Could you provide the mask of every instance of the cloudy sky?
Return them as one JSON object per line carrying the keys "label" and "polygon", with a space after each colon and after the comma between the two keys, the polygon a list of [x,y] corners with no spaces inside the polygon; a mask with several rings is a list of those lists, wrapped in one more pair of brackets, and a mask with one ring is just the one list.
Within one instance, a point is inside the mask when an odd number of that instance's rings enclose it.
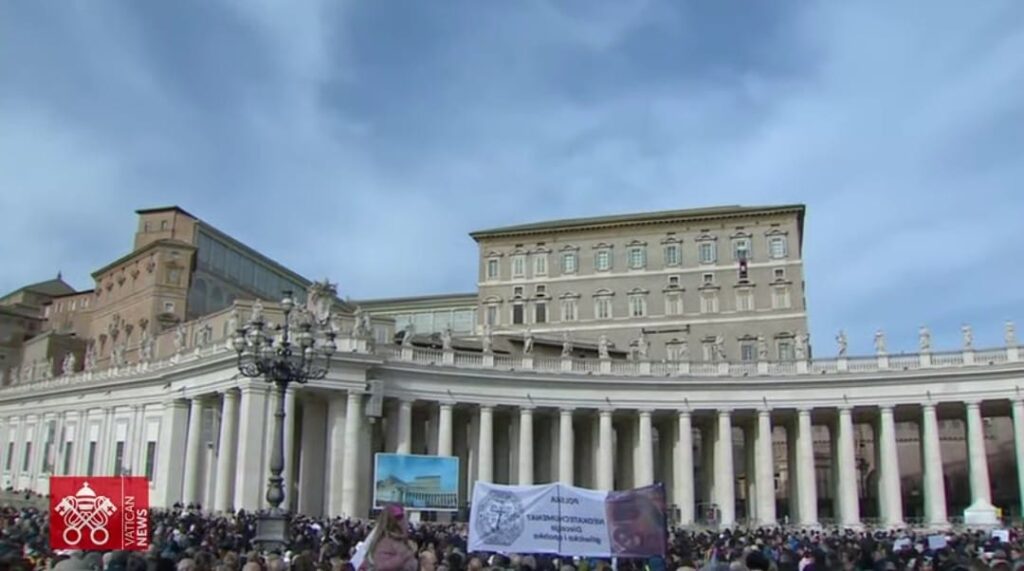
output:
{"label": "cloudy sky", "polygon": [[1024,320],[1021,235],[1024,195],[1024,4],[1018,0],[887,2],[661,2],[637,0],[540,2],[310,2],[178,0],[174,2],[9,0],[0,4],[0,259],[0,291],[63,273],[75,287],[90,287],[89,272],[127,252],[134,232],[136,208],[177,204],[309,277],[328,276],[355,299],[474,290],[474,229],[553,218],[726,204],[806,203],[805,257],[811,330],[818,352],[832,354],[835,330],[846,328],[854,351],[868,351],[874,329],[885,328],[893,350],[912,350],[920,323],[932,326],[937,347],[957,344],[961,321],[973,322],[979,344],[1000,342],[1003,319]]}

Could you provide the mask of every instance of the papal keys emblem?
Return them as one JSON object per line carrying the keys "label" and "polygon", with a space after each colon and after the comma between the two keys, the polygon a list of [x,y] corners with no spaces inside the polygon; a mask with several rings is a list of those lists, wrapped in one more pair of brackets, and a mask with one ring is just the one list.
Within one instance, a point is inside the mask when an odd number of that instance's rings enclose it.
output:
{"label": "papal keys emblem", "polygon": [[109,497],[96,494],[90,487],[88,483],[84,482],[80,490],[74,496],[66,496],[58,502],[55,509],[57,513],[63,520],[65,527],[62,537],[67,544],[76,545],[80,543],[83,537],[83,532],[87,530],[91,541],[96,545],[102,545],[107,543],[110,537],[107,527],[111,517],[118,509]]}

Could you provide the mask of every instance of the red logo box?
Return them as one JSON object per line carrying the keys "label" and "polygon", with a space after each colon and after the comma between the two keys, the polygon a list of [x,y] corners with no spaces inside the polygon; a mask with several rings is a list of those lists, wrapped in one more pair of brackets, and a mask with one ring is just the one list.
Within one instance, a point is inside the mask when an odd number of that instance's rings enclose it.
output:
{"label": "red logo box", "polygon": [[75,477],[51,477],[50,482],[50,549],[99,550],[129,550],[140,551],[148,549],[150,542],[149,513],[149,484],[145,477]]}

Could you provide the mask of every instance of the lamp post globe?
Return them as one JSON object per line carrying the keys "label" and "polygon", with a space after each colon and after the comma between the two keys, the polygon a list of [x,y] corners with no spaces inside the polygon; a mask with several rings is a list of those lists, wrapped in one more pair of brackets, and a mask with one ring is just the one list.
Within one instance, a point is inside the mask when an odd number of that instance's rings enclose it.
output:
{"label": "lamp post globe", "polygon": [[[270,324],[263,316],[263,306],[258,300],[254,304],[250,320],[238,328],[232,340],[232,346],[236,353],[239,373],[244,377],[261,379],[270,384],[276,395],[267,495],[268,510],[260,515],[255,542],[266,551],[284,550],[289,543],[288,524],[288,510],[281,507],[285,499],[285,488],[282,474],[285,466],[283,425],[285,418],[285,401],[287,390],[292,383],[304,384],[311,380],[323,379],[329,370],[331,358],[336,350],[335,333],[329,324],[330,319],[319,321],[313,318],[311,312],[296,304],[291,291],[285,291],[279,306],[283,316],[281,324]],[[334,292],[333,285],[315,283],[317,291]]]}

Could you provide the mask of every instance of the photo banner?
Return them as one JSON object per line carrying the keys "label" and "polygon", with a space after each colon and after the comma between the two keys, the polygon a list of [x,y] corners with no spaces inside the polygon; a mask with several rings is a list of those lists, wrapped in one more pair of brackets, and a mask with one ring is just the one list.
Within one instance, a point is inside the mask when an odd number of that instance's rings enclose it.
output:
{"label": "photo banner", "polygon": [[558,554],[566,556],[640,558],[666,555],[666,507],[664,487],[660,484],[626,491],[607,492],[556,484],[529,486],[509,486],[477,482],[474,487],[470,519],[469,550],[504,553]]}
{"label": "photo banner", "polygon": [[385,504],[394,503],[415,511],[454,511],[458,509],[459,459],[454,457],[378,453],[375,458],[374,509],[381,509]]}

